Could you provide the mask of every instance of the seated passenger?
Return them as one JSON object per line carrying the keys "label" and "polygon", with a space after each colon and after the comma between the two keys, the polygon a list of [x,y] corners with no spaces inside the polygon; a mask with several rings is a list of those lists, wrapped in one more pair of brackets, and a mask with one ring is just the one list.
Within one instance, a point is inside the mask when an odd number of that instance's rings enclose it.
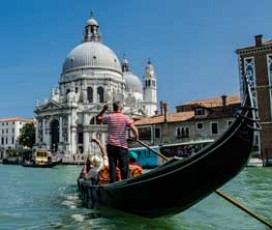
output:
{"label": "seated passenger", "polygon": [[92,156],[90,155],[89,154],[82,170],[80,177],[86,179],[87,179],[87,176],[89,171],[93,164],[92,161]]}
{"label": "seated passenger", "polygon": [[[98,185],[101,185],[110,183],[110,182],[109,166],[108,165],[104,165],[101,170],[100,169],[99,176]],[[121,179],[120,169],[117,166],[116,170],[117,176],[117,180],[120,181]]]}
{"label": "seated passenger", "polygon": [[93,185],[96,184],[97,184],[98,178],[99,180],[98,176],[100,171],[103,166],[101,157],[100,157],[96,155],[91,159],[92,163],[92,166],[89,171],[87,177],[88,180],[91,180]]}
{"label": "seated passenger", "polygon": [[129,154],[129,168],[130,176],[132,177],[136,177],[142,174],[142,166],[137,162],[138,156],[136,152],[132,151],[130,151]]}

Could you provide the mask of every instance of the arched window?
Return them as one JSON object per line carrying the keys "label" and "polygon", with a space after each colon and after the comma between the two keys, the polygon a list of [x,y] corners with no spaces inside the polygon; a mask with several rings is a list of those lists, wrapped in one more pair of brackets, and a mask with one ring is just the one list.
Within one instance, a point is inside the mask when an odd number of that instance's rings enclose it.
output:
{"label": "arched window", "polygon": [[93,103],[93,88],[91,87],[87,87],[87,99],[89,103]]}
{"label": "arched window", "polygon": [[190,128],[186,127],[185,132],[185,136],[188,137],[189,137],[189,129]]}
{"label": "arched window", "polygon": [[181,135],[180,128],[177,128],[177,137],[179,138]]}
{"label": "arched window", "polygon": [[104,101],[104,88],[102,87],[98,87],[97,92],[98,98],[98,102],[103,103]]}
{"label": "arched window", "polygon": [[181,132],[181,136],[184,137],[185,137],[185,132],[183,127],[182,126]]}

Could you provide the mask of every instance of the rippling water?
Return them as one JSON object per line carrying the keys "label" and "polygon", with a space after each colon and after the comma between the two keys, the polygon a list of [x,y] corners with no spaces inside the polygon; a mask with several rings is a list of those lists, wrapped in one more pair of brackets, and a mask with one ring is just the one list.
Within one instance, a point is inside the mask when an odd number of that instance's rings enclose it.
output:
{"label": "rippling water", "polygon": [[[7,230],[12,229],[78,229],[133,230],[137,229],[144,230],[156,229],[185,230],[189,229],[204,230],[254,230],[269,229],[266,226],[215,194],[211,195],[188,210],[172,217],[165,218],[149,219],[127,214],[114,210],[105,207],[98,210],[91,210],[84,207],[78,195],[76,184],[76,179],[81,168],[80,166],[58,166],[52,169],[45,169],[25,168],[20,166],[4,165],[0,165],[1,186],[0,205],[0,229]],[[221,188],[220,190],[232,197],[237,201],[267,221],[272,222],[272,168],[246,168],[241,174]]]}

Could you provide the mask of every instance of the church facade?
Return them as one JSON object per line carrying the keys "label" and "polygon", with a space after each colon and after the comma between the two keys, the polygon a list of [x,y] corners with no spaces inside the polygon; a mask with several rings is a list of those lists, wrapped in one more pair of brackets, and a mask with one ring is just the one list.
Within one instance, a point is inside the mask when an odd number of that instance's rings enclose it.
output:
{"label": "church facade", "polygon": [[[140,79],[130,71],[128,59],[124,56],[121,62],[113,51],[108,47],[102,43],[101,35],[99,31],[99,25],[92,15],[85,25],[84,32],[81,44],[72,49],[65,59],[59,81],[58,87],[52,90],[51,96],[42,104],[37,104],[35,109],[36,127],[36,146],[47,148],[54,152],[58,151],[71,155],[80,153],[87,154],[90,148],[90,138],[99,138],[105,144],[107,133],[107,125],[96,124],[94,117],[101,111],[105,103],[111,105],[113,101],[121,101],[123,104],[123,112],[133,119],[137,119],[154,115],[157,109],[157,82],[153,65],[150,60],[147,62],[142,83]],[[110,107],[109,112],[113,109]]]}

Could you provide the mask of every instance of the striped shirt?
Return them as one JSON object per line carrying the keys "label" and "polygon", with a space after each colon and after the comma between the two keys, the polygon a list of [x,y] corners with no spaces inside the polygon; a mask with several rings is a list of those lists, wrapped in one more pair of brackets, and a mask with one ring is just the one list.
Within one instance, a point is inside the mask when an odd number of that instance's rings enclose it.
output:
{"label": "striped shirt", "polygon": [[133,121],[129,119],[129,117],[120,112],[113,112],[112,114],[106,115],[102,117],[102,121],[107,124],[108,124],[108,137],[107,144],[109,144],[115,146],[122,147],[128,149],[127,141],[126,128],[131,125]]}

